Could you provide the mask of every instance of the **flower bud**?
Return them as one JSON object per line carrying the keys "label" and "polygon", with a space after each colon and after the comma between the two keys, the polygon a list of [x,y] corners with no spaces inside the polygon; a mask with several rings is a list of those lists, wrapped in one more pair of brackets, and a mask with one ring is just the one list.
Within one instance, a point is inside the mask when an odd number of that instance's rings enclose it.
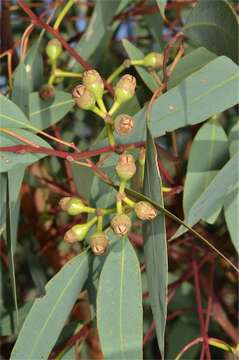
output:
{"label": "flower bud", "polygon": [[148,54],[144,57],[144,64],[147,68],[148,67],[156,69],[159,69],[163,67],[163,61],[164,57],[163,54],[158,53],[154,52],[152,52]]}
{"label": "flower bud", "polygon": [[90,238],[90,244],[92,252],[96,255],[101,255],[104,253],[108,246],[109,241],[107,235],[102,231],[95,231]]}
{"label": "flower bud", "polygon": [[131,133],[133,129],[134,125],[134,121],[132,117],[128,115],[124,114],[121,114],[117,116],[114,122],[114,128],[117,134],[122,135],[127,135]]}
{"label": "flower bud", "polygon": [[69,215],[76,215],[85,212],[85,206],[83,202],[79,198],[75,197],[65,197],[60,200],[59,205],[60,206],[62,210],[66,211]]}
{"label": "flower bud", "polygon": [[56,39],[54,38],[49,41],[46,47],[46,52],[49,58],[52,62],[54,62],[58,59],[62,52],[62,46],[60,42]]}
{"label": "flower bud", "polygon": [[125,214],[118,214],[113,217],[111,221],[111,226],[115,234],[122,236],[127,234],[130,230],[132,224],[131,220],[129,216]]}
{"label": "flower bud", "polygon": [[121,154],[116,165],[116,171],[119,177],[124,180],[127,181],[133,177],[136,171],[136,167],[134,159],[132,155],[130,154]]}
{"label": "flower bud", "polygon": [[88,90],[93,94],[94,94],[96,100],[97,99],[102,98],[104,90],[104,84],[102,79],[99,73],[95,70],[90,70],[83,73],[83,83]]}
{"label": "flower bud", "polygon": [[138,218],[142,220],[150,220],[154,219],[157,215],[157,211],[149,202],[145,201],[140,201],[135,205],[134,209]]}
{"label": "flower bud", "polygon": [[55,94],[55,90],[53,86],[49,84],[45,84],[43,85],[42,85],[39,91],[39,95],[41,99],[45,101],[53,99]]}
{"label": "flower bud", "polygon": [[94,95],[83,85],[78,85],[73,89],[73,93],[72,94],[75,101],[78,107],[85,110],[89,110],[95,106],[95,102],[96,102]]}
{"label": "flower bud", "polygon": [[67,242],[72,243],[79,241],[82,241],[86,236],[89,230],[89,224],[87,223],[83,224],[80,224],[74,225],[71,229],[66,232],[64,236],[64,240]]}
{"label": "flower bud", "polygon": [[136,84],[136,78],[128,74],[126,74],[120,79],[116,85],[115,90],[115,100],[120,104],[129,100],[134,96]]}

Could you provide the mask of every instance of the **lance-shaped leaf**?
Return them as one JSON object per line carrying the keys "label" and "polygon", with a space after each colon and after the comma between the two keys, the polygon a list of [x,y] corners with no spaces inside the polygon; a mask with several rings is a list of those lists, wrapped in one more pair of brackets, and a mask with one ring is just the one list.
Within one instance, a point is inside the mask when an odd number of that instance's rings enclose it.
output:
{"label": "lance-shaped leaf", "polygon": [[59,335],[71,310],[83,287],[88,275],[88,253],[84,252],[70,261],[50,280],[46,286],[46,293],[43,297],[36,299],[23,325],[11,355],[11,360],[26,359],[24,360],[41,359],[46,360],[56,342]]}
{"label": "lance-shaped leaf", "polygon": [[[137,257],[133,248],[127,237],[117,239],[105,261],[100,277],[97,300],[97,325],[102,349],[105,359],[116,360],[120,359],[137,360],[143,358],[142,351],[142,346],[143,336],[142,331],[143,323],[141,278],[139,264]],[[114,236],[111,231],[110,237]]]}
{"label": "lance-shaped leaf", "polygon": [[28,77],[26,70],[25,64],[21,59],[15,71],[13,76],[14,78],[12,96],[12,100],[24,113],[28,118],[29,112],[29,93],[30,85]]}
{"label": "lance-shaped leaf", "polygon": [[238,62],[238,36],[239,32],[237,15],[228,1],[223,0],[217,1],[208,1],[200,0],[193,8],[187,19],[186,23],[182,31],[189,37],[189,41],[198,46],[203,46],[219,55],[225,55]]}
{"label": "lance-shaped leaf", "polygon": [[[227,225],[231,238],[236,250],[239,252],[239,233],[238,228],[239,206],[239,181],[235,186],[229,193],[226,197],[224,203],[224,210],[225,218]],[[232,127],[232,128],[229,134],[229,144],[231,158],[234,154],[239,153],[239,122]]]}
{"label": "lance-shaped leaf", "polygon": [[74,105],[74,101],[70,93],[65,92],[61,91],[56,91],[53,99],[45,101],[41,99],[38,92],[30,93],[30,121],[32,125],[41,130],[47,128],[52,125],[56,123],[60,120],[71,110]]}
{"label": "lance-shaped leaf", "polygon": [[[227,135],[217,119],[212,119],[211,121],[204,124],[200,129],[194,139],[190,152],[187,169],[186,178],[184,186],[183,200],[184,216],[186,217],[195,202],[206,189],[219,170],[224,166],[229,156]],[[209,218],[202,218],[206,221],[213,224],[218,216],[222,206],[222,203],[213,215],[212,213]]]}
{"label": "lance-shaped leaf", "polygon": [[9,100],[6,96],[0,95],[0,127],[11,128],[24,128],[31,127],[31,125],[24,113],[21,110],[13,101]]}
{"label": "lance-shaped leaf", "polygon": [[[167,246],[166,241],[166,236],[165,219],[163,214],[161,212],[153,221],[145,221],[143,225],[144,249],[146,269],[147,280],[150,297],[151,306],[156,326],[157,339],[162,358],[164,357],[164,337],[167,313],[167,293],[168,271]],[[145,164],[144,190],[144,194],[163,206],[163,200],[161,179],[157,165],[157,155],[152,135],[148,129],[147,134],[146,161]]]}

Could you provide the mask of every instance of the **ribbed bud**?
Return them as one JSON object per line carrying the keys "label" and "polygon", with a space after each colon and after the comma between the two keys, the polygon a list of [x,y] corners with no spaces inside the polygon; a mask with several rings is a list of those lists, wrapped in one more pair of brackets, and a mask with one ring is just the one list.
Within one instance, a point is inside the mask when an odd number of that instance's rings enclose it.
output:
{"label": "ribbed bud", "polygon": [[42,85],[39,91],[39,95],[41,98],[41,99],[45,101],[53,99],[55,94],[55,90],[53,86],[48,84],[43,84],[45,85]]}
{"label": "ribbed bud", "polygon": [[69,215],[77,215],[82,213],[85,212],[85,206],[83,202],[79,198],[75,197],[65,197],[60,200],[59,205],[60,206],[62,210],[66,211]]}
{"label": "ribbed bud", "polygon": [[163,54],[154,52],[152,52],[150,53],[144,57],[144,64],[147,68],[148,67],[156,69],[159,69],[163,67]]}
{"label": "ribbed bud", "polygon": [[48,43],[46,47],[46,52],[49,58],[52,62],[54,62],[58,59],[62,52],[62,46],[58,39],[51,39]]}
{"label": "ribbed bud", "polygon": [[116,171],[119,177],[124,180],[127,181],[133,177],[136,171],[136,168],[135,161],[132,155],[130,154],[121,154],[116,165]]}
{"label": "ribbed bud", "polygon": [[99,73],[95,70],[90,70],[83,73],[83,83],[88,90],[92,93],[93,93],[96,99],[102,98],[104,90],[104,84],[102,79]]}
{"label": "ribbed bud", "polygon": [[145,201],[139,201],[134,208],[135,211],[138,218],[142,220],[150,220],[154,219],[157,215],[157,211],[149,202]]}
{"label": "ribbed bud", "polygon": [[89,110],[95,106],[95,102],[96,102],[94,95],[83,85],[77,85],[73,90],[72,94],[75,101],[78,107],[85,110]]}
{"label": "ribbed bud", "polygon": [[95,231],[90,238],[90,244],[92,252],[96,255],[102,255],[106,250],[108,246],[109,241],[107,236],[106,235],[103,231]]}
{"label": "ribbed bud", "polygon": [[114,128],[117,134],[122,135],[127,135],[131,133],[133,129],[134,125],[134,121],[132,117],[126,114],[121,114],[117,116],[114,122]]}
{"label": "ribbed bud", "polygon": [[111,226],[115,234],[122,236],[127,234],[130,231],[132,223],[130,218],[128,215],[124,214],[118,214],[113,217],[111,221]]}
{"label": "ribbed bud", "polygon": [[81,224],[75,225],[69,230],[65,233],[64,238],[65,241],[71,243],[77,242],[78,241],[82,241],[86,236],[89,230],[89,226],[88,223],[84,223],[86,224]]}
{"label": "ribbed bud", "polygon": [[134,96],[136,84],[136,80],[135,77],[128,74],[126,74],[120,79],[116,85],[115,90],[115,100],[120,104],[129,100]]}

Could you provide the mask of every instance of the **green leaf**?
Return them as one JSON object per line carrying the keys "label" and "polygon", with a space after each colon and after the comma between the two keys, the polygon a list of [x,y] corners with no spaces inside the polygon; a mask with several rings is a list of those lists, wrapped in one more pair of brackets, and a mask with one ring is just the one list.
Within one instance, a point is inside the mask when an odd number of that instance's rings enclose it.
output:
{"label": "green leaf", "polygon": [[[239,254],[239,236],[238,227],[239,205],[239,183],[237,183],[233,189],[229,193],[226,197],[224,203],[224,210],[225,218],[229,233],[233,244]],[[234,125],[229,134],[230,153],[232,158],[235,154],[239,154],[239,123]]]}
{"label": "green leaf", "polygon": [[156,0],[156,2],[159,8],[161,14],[164,18],[165,13],[165,9],[167,2],[167,0]]}
{"label": "green leaf", "polygon": [[94,177],[94,173],[91,168],[80,166],[77,164],[72,163],[71,165],[73,176],[78,192],[83,195],[86,199],[89,199],[92,185]]}
{"label": "green leaf", "polygon": [[189,37],[189,39],[195,46],[203,46],[219,55],[226,55],[236,62],[238,62],[238,34],[239,32],[237,16],[232,7],[226,0],[214,1],[208,1],[200,0],[193,8],[187,19],[186,23],[183,29],[184,34]]}
{"label": "green leaf", "polygon": [[[142,297],[141,278],[139,264],[137,257],[134,250],[126,236],[122,238],[118,238],[111,250],[105,262],[100,277],[97,300],[97,325],[102,349],[105,359],[124,359],[135,360],[143,358],[142,351],[142,330],[143,324]],[[111,236],[117,236],[112,234]]]}
{"label": "green leaf", "polygon": [[[83,56],[85,60],[89,59],[89,58],[94,52],[100,43],[107,31],[108,27],[112,20],[119,6],[120,2],[118,1],[103,1],[97,0],[96,5],[87,29],[83,36],[80,40],[76,47],[76,51]],[[70,64],[71,67],[77,63],[73,58]]]}
{"label": "green leaf", "polygon": [[[231,107],[238,103],[238,98],[237,94],[239,73],[238,66],[229,59],[225,57],[219,57],[185,79],[180,84],[159,97],[154,103],[150,117],[149,128],[154,138],[158,137],[166,133],[188,125],[193,125],[204,121],[210,117]],[[127,143],[146,140],[146,129],[145,124],[147,105],[135,115],[135,122],[137,125],[133,130],[132,135],[121,137],[117,137],[117,143]]]}
{"label": "green leaf", "polygon": [[48,101],[42,100],[40,97],[38,92],[30,93],[30,118],[31,124],[41,130],[45,129],[61,120],[72,108],[74,106],[74,102],[72,98],[71,94],[61,91],[56,91],[53,99]]}
{"label": "green leaf", "polygon": [[53,347],[76,300],[79,295],[88,275],[88,254],[84,252],[70,261],[50,280],[46,286],[46,295],[40,298],[36,299],[24,323],[11,355],[11,360],[16,360],[23,359],[27,360],[38,359],[47,359]]}
{"label": "green leaf", "polygon": [[[184,185],[183,200],[184,216],[187,217],[191,208],[196,201],[205,190],[218,172],[225,164],[229,157],[227,136],[224,130],[220,124],[215,118],[202,126],[195,137],[192,145],[188,162],[185,184]],[[221,204],[214,214],[213,214],[208,218],[201,218],[210,223],[214,223],[219,214],[223,204]]]}
{"label": "green leaf", "polygon": [[[1,152],[0,163],[0,172],[7,172],[13,169],[18,169],[29,165],[33,163],[46,156],[46,154],[28,153],[23,153],[5,152]],[[11,129],[12,131],[34,143],[44,147],[51,148],[51,147],[48,143],[38,136],[26,130],[22,129]],[[5,133],[0,132],[0,142],[1,146],[5,147],[6,146],[25,145],[25,143],[17,139],[12,136]]]}
{"label": "green leaf", "polygon": [[[186,223],[191,227],[198,223],[202,218],[206,218],[212,214],[218,207],[221,203],[222,199],[222,195],[227,196],[229,192],[237,186],[239,179],[239,174],[238,170],[239,164],[239,153],[236,153],[217,174],[206,189],[197,200],[192,207],[184,221]],[[173,238],[183,234],[186,230],[181,226],[176,233]]]}
{"label": "green leaf", "polygon": [[26,67],[22,60],[21,59],[14,73],[13,78],[14,78],[13,85],[12,97],[11,97],[13,102],[22,110],[24,114],[28,117],[29,111],[29,83],[28,76],[26,71]]}
{"label": "green leaf", "polygon": [[27,52],[26,57],[26,67],[30,89],[31,92],[40,89],[41,85],[45,84],[44,83],[44,82],[43,59],[40,50],[40,48],[45,31],[43,28],[40,35],[36,41],[34,41],[32,45]]}
{"label": "green leaf", "polygon": [[11,128],[20,128],[31,127],[31,124],[26,117],[19,107],[10,100],[7,97],[0,94],[0,127]]}
{"label": "green leaf", "polygon": [[[0,332],[1,336],[5,336],[12,335],[14,332],[13,324],[16,323],[16,311],[11,312],[13,313],[5,313],[2,318],[1,316],[0,323]],[[33,302],[34,301],[29,301],[21,307],[20,307],[18,311],[19,315],[19,329],[20,329],[24,321],[32,306]]]}
{"label": "green leaf", "polygon": [[[152,311],[156,326],[156,330],[159,348],[163,359],[164,357],[164,337],[167,314],[167,295],[168,273],[167,246],[166,239],[165,216],[161,213],[152,221],[148,221],[144,222],[143,226],[144,248],[146,271],[149,292]],[[143,190],[145,195],[155,200],[155,201],[163,206],[162,184],[157,164],[157,154],[152,136],[148,129],[147,134],[146,161],[145,164],[145,173]]]}

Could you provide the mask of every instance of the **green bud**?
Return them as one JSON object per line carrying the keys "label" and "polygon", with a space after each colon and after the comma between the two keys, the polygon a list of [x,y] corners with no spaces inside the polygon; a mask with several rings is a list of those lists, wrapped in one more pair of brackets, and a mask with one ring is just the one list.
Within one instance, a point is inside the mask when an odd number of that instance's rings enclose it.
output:
{"label": "green bud", "polygon": [[51,62],[55,62],[58,59],[62,52],[62,46],[58,39],[53,38],[55,39],[50,40],[47,45],[46,48],[46,52],[48,56],[51,61]]}
{"label": "green bud", "polygon": [[132,155],[130,154],[121,154],[119,158],[116,165],[116,171],[119,177],[123,180],[127,181],[131,179],[134,175],[136,171],[136,168],[135,161]]}
{"label": "green bud", "polygon": [[39,91],[39,96],[40,96],[42,100],[47,101],[47,100],[51,100],[53,99],[55,94],[55,90],[53,86],[49,84],[46,84],[42,85]]}
{"label": "green bud", "polygon": [[73,93],[72,94],[75,101],[78,107],[82,108],[80,109],[88,110],[92,109],[95,105],[96,100],[95,99],[94,95],[83,85],[78,85],[73,89]]}
{"label": "green bud", "polygon": [[89,223],[84,223],[86,224],[79,224],[75,225],[69,230],[65,233],[64,239],[66,242],[73,243],[75,242],[84,240],[91,226]]}
{"label": "green bud", "polygon": [[126,74],[120,79],[116,85],[115,90],[115,100],[120,104],[125,102],[129,100],[134,96],[136,84],[136,78],[128,74]]}
{"label": "green bud", "polygon": [[102,79],[99,73],[95,70],[90,70],[83,73],[83,83],[88,90],[92,93],[94,94],[96,100],[102,98],[104,91],[104,84]]}
{"label": "green bud", "polygon": [[114,128],[117,134],[122,135],[127,135],[131,133],[133,129],[134,125],[134,121],[132,117],[128,115],[124,114],[121,114],[117,116],[114,122]]}
{"label": "green bud", "polygon": [[104,253],[108,246],[109,240],[106,234],[102,231],[95,231],[90,238],[90,244],[92,252],[96,255],[101,255]]}
{"label": "green bud", "polygon": [[154,219],[157,215],[157,211],[149,202],[145,201],[140,201],[135,205],[134,210],[138,218],[142,220],[150,220]]}
{"label": "green bud", "polygon": [[164,58],[163,54],[154,52],[151,52],[145,56],[143,60],[144,60],[144,66],[149,67],[155,69],[159,69],[163,67],[163,58]]}
{"label": "green bud", "polygon": [[115,215],[111,221],[111,226],[115,234],[122,236],[126,235],[130,231],[132,223],[130,218],[128,215],[124,214],[117,214],[119,215]]}
{"label": "green bud", "polygon": [[66,211],[69,215],[77,215],[86,212],[85,209],[86,208],[82,200],[76,197],[65,197],[60,200],[59,205],[60,206],[62,210]]}

